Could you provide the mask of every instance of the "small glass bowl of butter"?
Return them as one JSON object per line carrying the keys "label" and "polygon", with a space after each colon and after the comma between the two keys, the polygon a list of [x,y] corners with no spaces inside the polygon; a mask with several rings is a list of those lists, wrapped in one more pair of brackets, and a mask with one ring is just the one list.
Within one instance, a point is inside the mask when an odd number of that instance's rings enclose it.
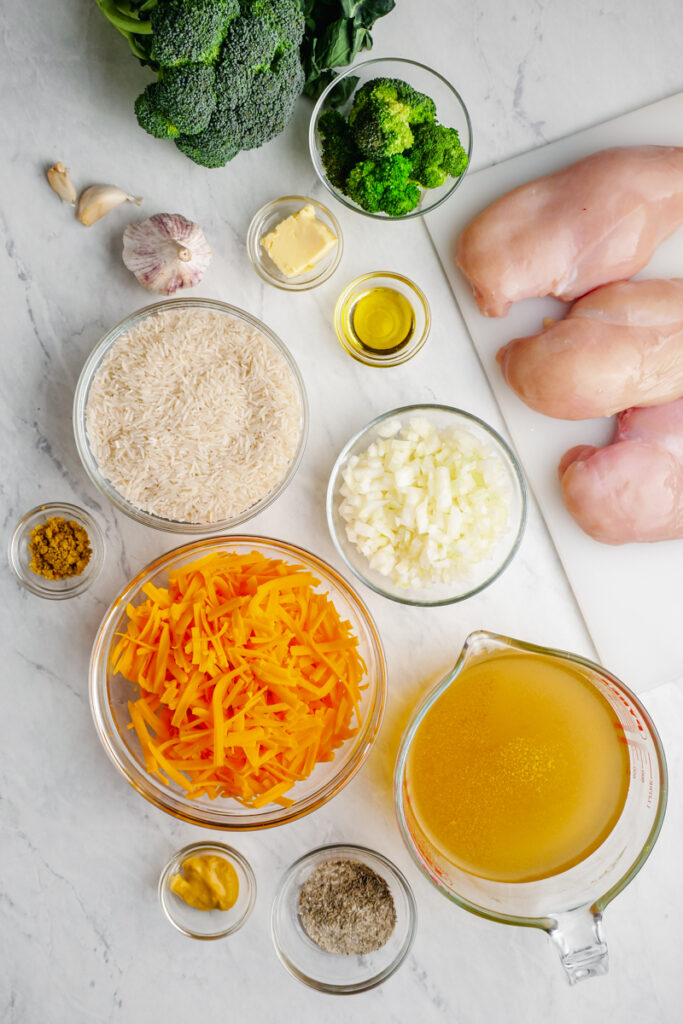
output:
{"label": "small glass bowl of butter", "polygon": [[267,282],[281,289],[297,291],[313,288],[327,280],[336,269],[342,256],[343,244],[341,228],[336,218],[323,204],[304,196],[285,196],[272,201],[261,208],[252,219],[247,234],[247,251],[254,269]]}
{"label": "small glass bowl of butter", "polygon": [[188,845],[174,854],[163,869],[159,880],[158,893],[163,911],[170,923],[185,935],[200,940],[209,940],[222,938],[235,932],[245,923],[253,908],[256,896],[256,880],[249,862],[235,849],[222,843],[201,842]]}

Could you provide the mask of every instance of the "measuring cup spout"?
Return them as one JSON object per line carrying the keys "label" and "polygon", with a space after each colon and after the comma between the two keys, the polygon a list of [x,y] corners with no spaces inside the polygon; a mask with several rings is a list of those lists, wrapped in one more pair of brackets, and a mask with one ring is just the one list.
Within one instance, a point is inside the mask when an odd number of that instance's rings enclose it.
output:
{"label": "measuring cup spout", "polygon": [[570,984],[592,977],[607,974],[609,967],[607,946],[604,938],[602,926],[602,915],[593,911],[590,907],[584,906],[558,915],[552,919],[548,932],[558,950]]}

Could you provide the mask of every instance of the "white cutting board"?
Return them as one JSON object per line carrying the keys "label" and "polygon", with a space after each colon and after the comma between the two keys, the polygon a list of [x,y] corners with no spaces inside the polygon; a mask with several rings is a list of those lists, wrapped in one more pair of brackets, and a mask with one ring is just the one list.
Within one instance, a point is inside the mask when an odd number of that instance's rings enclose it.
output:
{"label": "white cutting board", "polygon": [[[539,331],[544,316],[561,317],[567,306],[553,299],[531,299],[515,304],[505,318],[486,318],[479,313],[466,280],[454,266],[451,249],[458,234],[475,215],[502,194],[523,183],[559,169],[595,151],[617,145],[661,144],[683,146],[683,92],[644,108],[468,176],[450,200],[424,219],[533,491],[538,502],[602,663],[638,693],[671,679],[683,679],[683,540],[648,544],[631,544],[615,548],[597,543],[582,532],[565,510],[557,479],[557,465],[562,454],[575,444],[603,444],[612,438],[614,420],[567,422],[546,417],[527,408],[505,383],[494,357],[499,347],[511,339]],[[683,277],[683,228],[662,245],[639,277]]]}

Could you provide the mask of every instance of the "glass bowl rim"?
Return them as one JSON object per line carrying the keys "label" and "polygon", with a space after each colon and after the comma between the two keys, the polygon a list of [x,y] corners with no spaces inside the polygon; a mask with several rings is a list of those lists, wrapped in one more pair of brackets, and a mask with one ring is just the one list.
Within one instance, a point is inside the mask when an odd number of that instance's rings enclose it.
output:
{"label": "glass bowl rim", "polygon": [[[8,561],[16,578],[26,590],[38,597],[54,600],[61,600],[76,597],[86,591],[99,575],[104,563],[104,534],[93,515],[85,509],[70,502],[46,502],[31,508],[19,519],[12,531],[8,543]],[[44,514],[46,519],[53,515],[71,516],[82,519],[85,524],[92,550],[90,562],[79,576],[68,577],[63,582],[73,579],[74,584],[58,589],[53,589],[40,582],[41,577],[36,574],[35,580],[22,571],[18,556],[18,548],[22,534],[32,518]]]}
{"label": "glass bowl rim", "polygon": [[[252,217],[247,231],[246,242],[247,253],[253,268],[260,277],[268,283],[285,291],[302,291],[309,290],[327,281],[337,269],[343,254],[343,233],[338,220],[331,210],[318,200],[307,196],[297,195],[285,195],[270,201],[262,206]],[[299,202],[313,206],[330,220],[337,237],[337,244],[335,252],[328,265],[316,276],[304,282],[297,282],[297,278],[292,278],[290,282],[283,281],[270,275],[258,255],[260,238],[259,230],[267,215],[281,204]]]}
{"label": "glass bowl rim", "polygon": [[[203,941],[209,941],[226,937],[240,929],[246,922],[254,907],[257,894],[257,884],[253,869],[247,858],[233,847],[219,841],[198,841],[187,845],[174,853],[168,860],[160,874],[157,891],[162,909],[168,921],[179,931],[186,936]],[[239,918],[224,930],[209,934],[197,932],[180,924],[171,913],[167,898],[167,883],[176,864],[180,864],[191,855],[202,851],[217,851],[229,861],[237,863],[244,873],[247,883],[248,896],[247,905]]]}
{"label": "glass bowl rim", "polygon": [[[426,295],[420,286],[410,278],[398,271],[378,270],[359,275],[347,284],[338,297],[334,311],[334,324],[337,338],[345,352],[355,360],[365,365],[380,368],[398,366],[408,361],[420,352],[429,338],[432,324],[431,308]],[[405,349],[392,358],[373,357],[368,353],[358,352],[346,344],[340,324],[344,306],[355,289],[366,282],[382,278],[394,279],[401,282],[419,299],[425,318],[425,325],[418,341],[407,345]]]}
{"label": "glass bowl rim", "polygon": [[[468,108],[458,90],[438,71],[426,64],[409,58],[397,57],[377,57],[351,65],[348,69],[338,74],[327,86],[316,102],[310,118],[308,136],[310,155],[317,177],[330,194],[348,209],[376,221],[395,222],[405,221],[431,213],[445,202],[455,191],[466,176],[470,166],[473,149],[473,130]],[[315,138],[317,121],[328,96],[341,81],[371,66],[385,63],[396,63],[416,67],[439,79],[453,95],[463,111],[469,137],[467,151],[468,165],[460,176],[454,179],[451,187],[437,200],[425,208],[418,208],[398,217],[392,217],[383,213],[374,213],[364,210],[329,183],[323,169]]]}
{"label": "glass bowl rim", "polygon": [[[221,300],[197,297],[179,297],[161,300],[140,308],[129,314],[108,330],[88,355],[83,365],[75,388],[72,412],[73,432],[77,451],[82,465],[90,481],[119,510],[138,523],[164,532],[195,535],[235,528],[269,507],[284,491],[294,478],[304,455],[309,429],[309,410],[307,393],[301,372],[291,351],[273,330],[261,320],[244,310]],[[88,397],[94,378],[105,355],[128,328],[167,308],[211,308],[221,313],[244,321],[263,335],[283,357],[292,374],[301,409],[301,419],[297,446],[282,478],[264,497],[234,518],[206,523],[194,523],[166,519],[138,508],[122,496],[118,491],[101,473],[92,453],[87,437],[85,418]]]}
{"label": "glass bowl rim", "polygon": [[[296,979],[318,991],[336,995],[347,995],[367,991],[380,985],[395,973],[405,960],[412,947],[417,929],[417,905],[413,889],[402,871],[384,854],[363,845],[350,843],[331,843],[310,850],[298,858],[286,869],[279,882],[271,907],[270,923],[271,937],[276,953],[282,964]],[[345,854],[358,855],[360,861],[363,857],[380,862],[390,875],[395,879],[406,899],[408,921],[406,938],[393,961],[376,975],[363,982],[347,985],[337,985],[319,981],[305,974],[293,965],[282,949],[276,924],[276,915],[285,892],[292,877],[305,863],[321,854]]]}
{"label": "glass bowl rim", "polygon": [[393,800],[395,817],[406,849],[424,877],[444,896],[459,907],[485,919],[512,926],[533,927],[548,931],[549,918],[523,917],[496,913],[470,901],[445,886],[427,870],[418,853],[405,821],[402,781],[405,775],[408,753],[412,740],[427,713],[451,683],[460,670],[466,656],[467,648],[475,639],[486,637],[501,641],[533,653],[551,654],[574,663],[578,663],[607,678],[632,701],[647,724],[653,738],[660,777],[660,793],[651,829],[643,844],[641,852],[615,883],[594,904],[595,910],[600,914],[640,871],[650,855],[663,825],[668,799],[668,771],[663,743],[652,718],[637,695],[621,680],[603,666],[577,654],[519,640],[481,628],[469,633],[454,667],[417,702],[402,735],[393,773]]}
{"label": "glass bowl rim", "polygon": [[[510,446],[498,432],[485,421],[474,414],[453,406],[437,403],[415,403],[390,410],[377,416],[357,431],[346,443],[337,457],[329,476],[326,498],[326,512],[329,534],[338,553],[354,576],[370,589],[381,596],[400,604],[417,607],[441,607],[461,602],[478,594],[498,579],[511,562],[519,548],[523,537],[527,518],[528,502],[527,488],[520,462]],[[417,599],[392,593],[371,581],[350,562],[334,524],[334,496],[341,469],[351,450],[360,439],[385,420],[421,410],[427,412],[434,410],[456,415],[476,424],[485,431],[500,448],[507,461],[518,486],[521,509],[514,542],[504,560],[488,578],[475,587],[459,595],[432,600]]]}
{"label": "glass bowl rim", "polygon": [[[349,783],[363,766],[376,740],[383,718],[387,692],[387,667],[381,638],[370,611],[353,586],[329,563],[301,546],[262,535],[230,534],[199,539],[180,545],[150,562],[112,600],[98,628],[91,652],[89,667],[89,701],[97,735],[108,758],[131,786],[151,804],[173,817],[193,825],[224,832],[258,831],[298,820],[327,803]],[[353,606],[368,632],[376,666],[373,694],[359,732],[363,737],[353,758],[341,765],[328,781],[306,797],[276,811],[268,811],[269,805],[241,818],[215,821],[202,816],[200,804],[197,810],[179,803],[175,806],[167,800],[176,796],[159,786],[135,759],[135,771],[119,755],[119,744],[110,739],[107,728],[111,714],[108,697],[109,671],[107,661],[111,640],[108,636],[134,593],[157,572],[167,568],[179,557],[220,546],[228,550],[233,543],[244,543],[260,550],[262,545],[277,550],[279,557],[295,563],[300,560],[322,573],[323,581],[331,581]],[[114,735],[119,733],[114,722]]]}

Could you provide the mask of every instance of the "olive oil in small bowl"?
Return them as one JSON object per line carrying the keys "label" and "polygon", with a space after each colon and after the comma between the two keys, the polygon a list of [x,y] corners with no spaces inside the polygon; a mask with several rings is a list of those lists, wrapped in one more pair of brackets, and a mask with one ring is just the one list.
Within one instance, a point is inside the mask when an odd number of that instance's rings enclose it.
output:
{"label": "olive oil in small bowl", "polygon": [[335,311],[335,329],[340,342],[349,355],[366,365],[386,367],[399,365],[413,357],[426,342],[431,324],[431,316],[428,301],[420,288],[406,277],[392,272],[373,272],[357,278],[346,287],[338,299]]}

